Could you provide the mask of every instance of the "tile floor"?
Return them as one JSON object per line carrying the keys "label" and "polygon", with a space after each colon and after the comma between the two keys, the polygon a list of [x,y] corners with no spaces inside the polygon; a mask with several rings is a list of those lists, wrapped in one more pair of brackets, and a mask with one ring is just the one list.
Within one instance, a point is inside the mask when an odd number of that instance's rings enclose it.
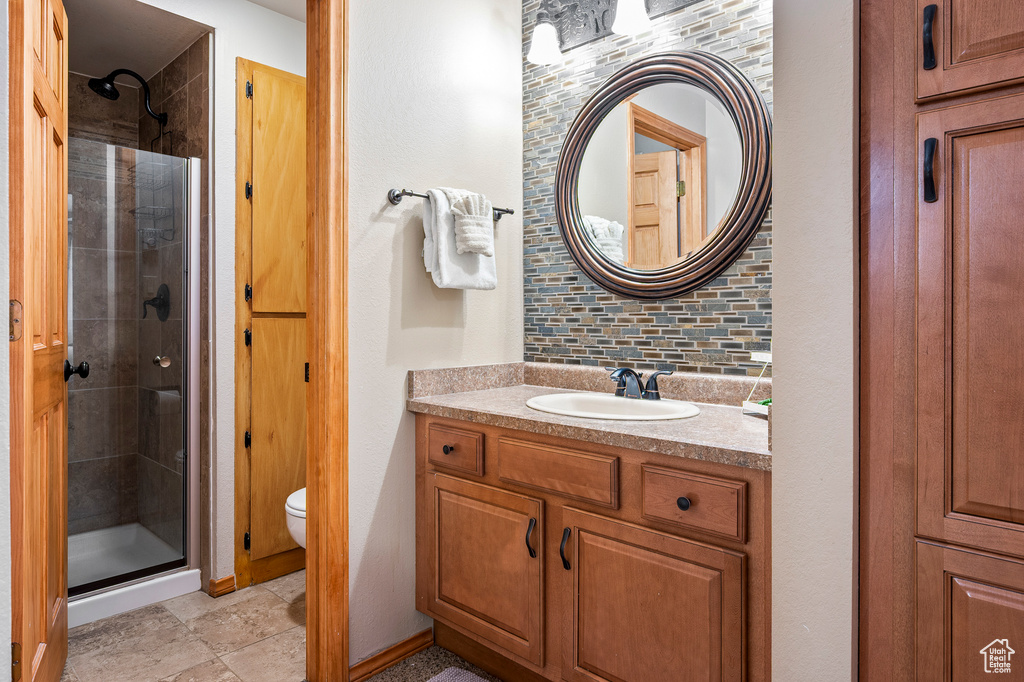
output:
{"label": "tile floor", "polygon": [[[72,629],[69,634],[69,656],[62,682],[301,682],[305,675],[305,571],[301,571],[215,599],[200,591]],[[371,678],[368,682],[425,682],[450,666],[469,670],[489,682],[501,682],[452,653],[434,646]]]}

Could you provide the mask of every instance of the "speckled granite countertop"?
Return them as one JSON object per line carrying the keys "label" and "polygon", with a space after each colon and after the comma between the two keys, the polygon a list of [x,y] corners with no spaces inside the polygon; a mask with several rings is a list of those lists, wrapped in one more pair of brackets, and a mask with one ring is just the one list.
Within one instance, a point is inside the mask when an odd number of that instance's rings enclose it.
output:
{"label": "speckled granite countertop", "polygon": [[770,471],[772,458],[768,448],[768,424],[764,418],[742,414],[741,408],[697,402],[702,414],[692,418],[677,420],[638,422],[577,418],[545,413],[526,407],[528,398],[546,394],[571,391],[566,389],[519,384],[473,391],[431,395],[418,395],[412,391],[406,407],[413,412],[617,447]]}

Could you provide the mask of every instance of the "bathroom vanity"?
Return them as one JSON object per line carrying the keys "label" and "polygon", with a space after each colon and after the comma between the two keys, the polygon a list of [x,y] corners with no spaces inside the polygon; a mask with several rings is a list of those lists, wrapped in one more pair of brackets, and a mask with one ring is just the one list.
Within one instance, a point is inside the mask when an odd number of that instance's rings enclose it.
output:
{"label": "bathroom vanity", "polygon": [[[726,405],[700,404],[700,416],[652,423],[572,418],[531,410],[525,401],[554,390],[505,376],[500,387],[420,396],[417,391],[446,390],[411,377],[408,408],[416,413],[417,609],[435,619],[435,641],[506,680],[621,680],[627,682],[764,679],[770,678],[770,462],[766,421]],[[473,377],[462,377],[447,387],[471,386]],[[743,379],[734,381],[737,395],[750,385]],[[579,370],[596,382],[603,373]]]}

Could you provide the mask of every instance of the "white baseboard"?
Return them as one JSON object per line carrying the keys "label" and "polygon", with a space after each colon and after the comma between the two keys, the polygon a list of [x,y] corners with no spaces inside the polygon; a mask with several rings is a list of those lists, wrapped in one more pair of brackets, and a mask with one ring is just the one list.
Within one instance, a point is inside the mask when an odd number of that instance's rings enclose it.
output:
{"label": "white baseboard", "polygon": [[68,605],[69,629],[111,616],[130,611],[196,591],[201,590],[200,572],[197,568],[163,576],[117,589],[72,601]]}

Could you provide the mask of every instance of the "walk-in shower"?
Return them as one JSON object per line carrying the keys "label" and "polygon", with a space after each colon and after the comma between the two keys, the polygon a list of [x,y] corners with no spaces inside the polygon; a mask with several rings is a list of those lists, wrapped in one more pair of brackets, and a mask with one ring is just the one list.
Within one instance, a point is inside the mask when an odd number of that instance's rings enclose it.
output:
{"label": "walk-in shower", "polygon": [[198,481],[197,329],[198,293],[193,274],[197,273],[199,160],[185,159],[73,138],[69,142],[69,231],[68,354],[73,367],[88,362],[88,377],[72,376],[68,384],[69,507],[68,512],[69,593],[74,598],[198,565],[196,505]]}

